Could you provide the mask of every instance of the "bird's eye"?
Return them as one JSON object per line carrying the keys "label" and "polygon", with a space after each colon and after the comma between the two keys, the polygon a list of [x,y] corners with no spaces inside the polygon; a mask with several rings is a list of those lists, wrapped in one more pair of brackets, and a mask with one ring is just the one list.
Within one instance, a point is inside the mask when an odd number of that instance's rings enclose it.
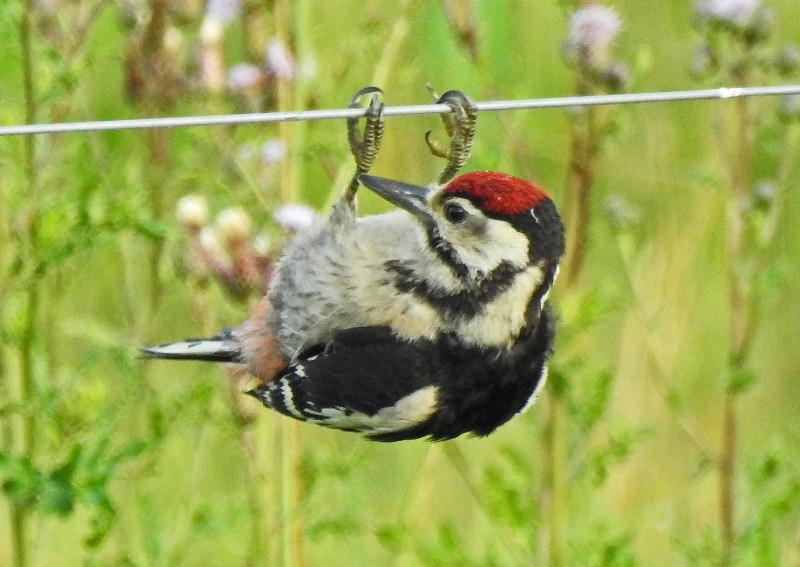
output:
{"label": "bird's eye", "polygon": [[444,215],[446,219],[450,222],[454,224],[460,223],[466,219],[468,215],[467,211],[461,206],[457,204],[452,203],[445,205],[444,211]]}

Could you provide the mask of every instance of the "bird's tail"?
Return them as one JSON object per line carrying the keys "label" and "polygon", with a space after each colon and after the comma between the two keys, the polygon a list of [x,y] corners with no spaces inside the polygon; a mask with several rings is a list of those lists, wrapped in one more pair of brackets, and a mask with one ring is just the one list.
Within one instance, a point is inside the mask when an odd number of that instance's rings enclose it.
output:
{"label": "bird's tail", "polygon": [[142,347],[141,351],[146,357],[153,358],[188,360],[197,360],[215,362],[240,362],[242,356],[241,343],[230,329],[226,329],[216,336],[207,338],[187,339],[183,341]]}

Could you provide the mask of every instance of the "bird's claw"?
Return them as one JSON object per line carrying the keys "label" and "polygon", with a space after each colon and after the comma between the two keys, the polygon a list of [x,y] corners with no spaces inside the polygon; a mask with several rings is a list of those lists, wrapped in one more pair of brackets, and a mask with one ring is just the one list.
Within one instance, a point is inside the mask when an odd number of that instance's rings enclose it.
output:
{"label": "bird's claw", "polygon": [[457,90],[450,90],[439,96],[435,92],[430,85],[427,86],[437,104],[445,104],[450,107],[452,111],[442,115],[442,121],[450,141],[449,145],[445,146],[432,139],[430,131],[426,132],[425,139],[429,149],[433,155],[447,159],[447,164],[436,180],[440,184],[445,183],[453,178],[470,156],[477,117],[477,108],[473,101],[462,92]]}
{"label": "bird's claw", "polygon": [[347,122],[347,131],[349,146],[356,163],[356,172],[346,191],[346,200],[353,201],[358,185],[358,175],[367,173],[373,164],[381,144],[384,127],[383,113],[384,105],[381,99],[383,92],[380,88],[373,86],[366,86],[355,93],[348,104],[348,108],[359,108],[363,97],[371,95],[364,117],[365,121],[363,132],[359,132],[358,127],[359,118],[350,118]]}

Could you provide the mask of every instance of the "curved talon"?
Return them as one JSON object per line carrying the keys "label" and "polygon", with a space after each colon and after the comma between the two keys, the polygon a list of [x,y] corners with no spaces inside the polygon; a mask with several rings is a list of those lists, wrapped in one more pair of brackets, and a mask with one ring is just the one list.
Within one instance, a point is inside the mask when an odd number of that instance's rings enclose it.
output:
{"label": "curved talon", "polygon": [[443,158],[448,160],[449,147],[445,146],[441,144],[437,141],[432,138],[432,131],[428,130],[425,134],[425,140],[429,150],[434,156]]}
{"label": "curved talon", "polygon": [[379,96],[384,93],[380,88],[373,86],[367,86],[356,92],[348,104],[348,108],[358,108],[362,99],[365,95],[372,94],[364,116],[365,122],[363,133],[358,132],[358,118],[347,119],[347,131],[349,146],[356,163],[356,172],[346,191],[346,200],[352,201],[359,184],[357,179],[358,175],[367,173],[373,164],[380,146],[384,129],[383,116],[384,105]]}
{"label": "curved talon", "polygon": [[[462,92],[457,90],[448,90],[436,99],[436,104],[445,104],[451,108],[452,112],[442,115],[442,121],[450,141],[449,147],[446,147],[432,139],[430,131],[426,133],[425,138],[429,149],[433,155],[447,159],[448,163],[436,179],[439,184],[445,183],[454,177],[470,156],[477,117],[477,108],[471,99]],[[432,95],[436,94],[431,85],[427,86]]]}
{"label": "curved talon", "polygon": [[348,108],[354,108],[358,106],[361,98],[367,94],[378,93],[383,94],[383,90],[378,87],[374,86],[366,86],[361,89],[354,94],[351,98],[348,104]]}

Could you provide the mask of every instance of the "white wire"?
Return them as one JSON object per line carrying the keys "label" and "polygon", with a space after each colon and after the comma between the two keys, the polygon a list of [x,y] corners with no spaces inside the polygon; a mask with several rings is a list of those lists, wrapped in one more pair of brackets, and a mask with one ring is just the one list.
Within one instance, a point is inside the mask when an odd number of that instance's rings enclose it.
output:
{"label": "white wire", "polygon": [[[195,116],[148,118],[97,121],[50,123],[0,126],[0,136],[96,131],[217,125],[352,118],[363,116],[366,110],[361,108],[345,108],[280,112]],[[543,108],[626,104],[767,96],[800,95],[800,84],[788,85],[745,87],[729,87],[693,90],[578,96],[508,100],[481,101],[475,103],[479,111],[494,111]],[[444,104],[426,104],[422,105],[385,106],[384,116],[443,114],[452,110]]]}

